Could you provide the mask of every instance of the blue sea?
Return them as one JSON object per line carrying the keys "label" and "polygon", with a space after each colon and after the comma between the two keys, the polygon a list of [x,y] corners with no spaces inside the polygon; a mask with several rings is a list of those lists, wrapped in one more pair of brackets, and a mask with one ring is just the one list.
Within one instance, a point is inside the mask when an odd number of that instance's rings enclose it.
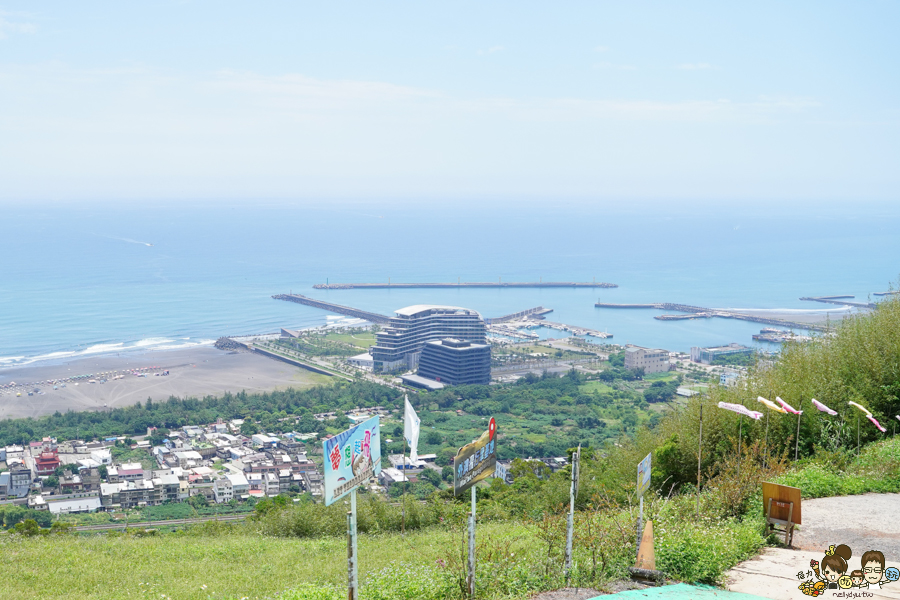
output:
{"label": "blue sea", "polygon": [[[798,300],[802,296],[853,294],[860,301],[897,283],[900,267],[900,209],[893,204],[635,202],[534,200],[485,201],[185,201],[4,205],[0,241],[0,368],[94,354],[208,345],[221,335],[252,334],[327,324],[329,312],[271,299],[272,294],[292,292],[386,314],[413,303],[449,304],[473,308],[490,318],[540,305],[554,309],[549,319],[613,333],[613,341],[685,351],[694,346],[747,343],[763,325],[720,319],[673,322],[654,321],[655,310],[595,309],[596,300],[619,303],[676,302],[712,307],[823,310],[839,315],[841,308]],[[619,284],[617,289],[504,289],[312,290],[313,283],[389,281],[399,282],[461,281],[604,281]]]}

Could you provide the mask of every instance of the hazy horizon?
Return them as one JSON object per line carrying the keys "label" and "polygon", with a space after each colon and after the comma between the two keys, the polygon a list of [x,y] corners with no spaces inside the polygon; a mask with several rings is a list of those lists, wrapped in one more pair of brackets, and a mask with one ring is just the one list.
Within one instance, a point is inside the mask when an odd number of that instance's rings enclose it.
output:
{"label": "hazy horizon", "polygon": [[0,201],[16,203],[34,200],[257,199],[459,200],[565,199],[569,201],[696,200],[715,201],[896,200],[899,120],[897,4],[757,3],[747,8],[710,2],[617,4],[583,2],[551,7],[536,3],[425,5],[404,3],[382,6],[356,3],[334,6],[280,2],[251,7],[237,3],[161,2],[144,5],[0,2]]}

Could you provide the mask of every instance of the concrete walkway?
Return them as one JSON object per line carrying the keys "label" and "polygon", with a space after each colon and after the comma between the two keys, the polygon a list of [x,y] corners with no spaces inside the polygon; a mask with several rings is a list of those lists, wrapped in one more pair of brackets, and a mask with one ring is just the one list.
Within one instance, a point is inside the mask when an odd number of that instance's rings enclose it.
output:
{"label": "concrete walkway", "polygon": [[679,584],[625,591],[610,595],[598,596],[592,600],[604,600],[612,598],[626,600],[651,600],[655,599],[664,600],[760,600],[761,596],[724,590],[712,587],[683,584]]}
{"label": "concrete walkway", "polygon": [[[732,591],[750,593],[775,600],[807,599],[812,597],[803,594],[798,588],[803,581],[809,581],[808,577],[802,580],[797,577],[799,572],[807,573],[810,569],[810,560],[815,559],[821,563],[825,551],[812,551],[769,548],[759,556],[738,565],[726,573],[727,582],[726,588]],[[900,600],[900,582],[886,583],[882,589],[872,588],[865,589],[853,588],[845,590],[828,590],[820,597],[827,598],[835,597],[852,598],[879,598]],[[859,569],[859,556],[853,556],[849,562],[849,570]],[[886,556],[886,566],[900,568],[900,562],[892,560]],[[860,594],[854,597],[851,593]],[[862,596],[863,591],[868,595]],[[842,593],[847,595],[838,596]]]}
{"label": "concrete walkway", "polygon": [[[812,598],[799,591],[799,585],[810,578],[799,579],[797,574],[809,572],[811,559],[821,562],[829,545],[846,544],[852,549],[852,555],[848,563],[848,571],[860,569],[860,558],[867,550],[879,550],[885,555],[886,566],[900,568],[900,494],[865,494],[863,495],[803,500],[803,524],[794,536],[794,549],[768,548],[759,556],[738,565],[726,574],[727,589],[779,600]],[[883,588],[827,590],[819,597],[858,598],[887,598],[900,600],[900,581],[883,584]]]}

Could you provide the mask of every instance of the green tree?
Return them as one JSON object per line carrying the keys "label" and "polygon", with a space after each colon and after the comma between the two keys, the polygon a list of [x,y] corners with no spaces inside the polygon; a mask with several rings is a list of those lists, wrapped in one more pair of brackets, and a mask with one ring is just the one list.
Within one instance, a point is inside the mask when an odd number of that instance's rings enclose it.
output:
{"label": "green tree", "polygon": [[420,480],[429,482],[435,487],[440,487],[441,483],[441,475],[439,475],[437,471],[429,468],[425,468],[419,475]]}
{"label": "green tree", "polygon": [[34,519],[29,519],[18,523],[11,529],[13,533],[28,537],[32,537],[40,535],[46,535],[49,531],[42,529]]}
{"label": "green tree", "polygon": [[525,460],[517,458],[513,461],[510,469],[510,473],[514,479],[525,478],[548,479],[552,472],[549,466],[543,462],[538,460]]}
{"label": "green tree", "polygon": [[209,506],[209,502],[204,494],[200,493],[189,497],[188,501],[194,509],[198,509],[203,508]]}

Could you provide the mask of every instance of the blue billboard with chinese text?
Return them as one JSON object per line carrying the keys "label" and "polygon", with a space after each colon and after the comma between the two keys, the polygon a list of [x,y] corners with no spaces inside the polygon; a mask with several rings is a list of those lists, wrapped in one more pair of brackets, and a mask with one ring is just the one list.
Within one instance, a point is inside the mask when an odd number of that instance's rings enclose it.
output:
{"label": "blue billboard with chinese text", "polygon": [[330,505],[360,485],[379,474],[381,470],[381,447],[379,417],[375,416],[323,442],[324,462],[324,488],[325,504]]}

